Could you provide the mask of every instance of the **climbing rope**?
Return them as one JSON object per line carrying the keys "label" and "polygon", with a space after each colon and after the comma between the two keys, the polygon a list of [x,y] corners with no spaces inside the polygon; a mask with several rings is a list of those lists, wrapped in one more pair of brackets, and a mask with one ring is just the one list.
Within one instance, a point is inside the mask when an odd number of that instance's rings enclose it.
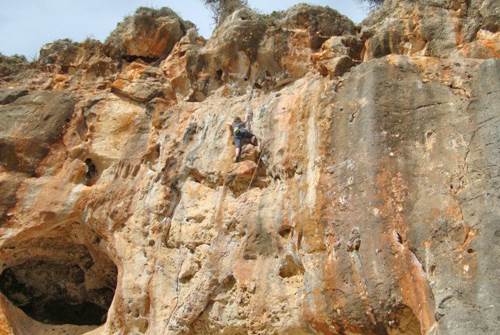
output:
{"label": "climbing rope", "polygon": [[[253,120],[253,111],[250,104],[250,101],[253,100],[254,92],[253,84],[252,87],[249,97],[248,101],[247,118],[246,116],[248,130],[251,131],[251,124]],[[259,153],[259,157],[257,161],[257,165],[253,173],[249,183],[247,187],[246,191],[249,191],[255,178],[258,171],[259,167],[262,157],[262,147]]]}
{"label": "climbing rope", "polygon": [[182,266],[184,260],[181,256],[182,252],[181,253],[182,231],[182,222],[179,222],[179,244],[177,247],[176,255],[177,259],[177,268],[175,288],[176,294],[175,303],[163,327],[163,332],[161,333],[164,333],[166,328],[169,326],[172,318],[177,311],[180,298],[180,282],[179,278]]}
{"label": "climbing rope", "polygon": [[246,113],[247,114],[245,120],[246,118],[247,126],[248,129],[251,133],[251,127],[253,120],[253,111],[250,103],[253,99],[254,91],[253,87],[250,92],[247,104]]}
{"label": "climbing rope", "polygon": [[246,192],[248,192],[251,187],[252,184],[255,178],[259,168],[259,165],[261,161],[262,156],[262,152],[263,151],[259,152],[259,156],[256,167],[253,173],[250,181],[247,187]]}

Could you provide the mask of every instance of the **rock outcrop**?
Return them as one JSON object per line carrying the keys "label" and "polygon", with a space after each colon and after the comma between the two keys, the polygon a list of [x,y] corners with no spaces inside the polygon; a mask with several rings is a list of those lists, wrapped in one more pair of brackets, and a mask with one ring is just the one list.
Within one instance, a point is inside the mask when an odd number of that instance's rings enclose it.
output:
{"label": "rock outcrop", "polygon": [[124,19],[110,35],[106,41],[106,47],[110,55],[116,57],[122,57],[152,59],[156,59],[167,56],[174,46],[185,33],[192,24],[184,21],[174,12],[168,8],[164,8],[157,10],[141,7],[136,11],[134,15]]}
{"label": "rock outcrop", "polygon": [[28,62],[24,56],[11,56],[11,57],[0,54],[0,76],[3,81],[11,76],[16,74],[28,68]]}
{"label": "rock outcrop", "polygon": [[362,35],[367,39],[366,48],[364,56],[365,60],[383,56],[391,53],[440,57],[446,57],[458,52],[463,57],[483,58],[499,58],[498,51],[500,12],[497,2],[493,0],[473,0],[469,1],[451,0],[428,0],[410,1],[386,0],[379,11],[364,21]]}
{"label": "rock outcrop", "polygon": [[105,48],[102,43],[96,40],[88,39],[81,43],[74,42],[68,39],[64,39],[47,44],[40,49],[40,56],[38,60],[39,65],[47,72],[53,72],[61,75],[57,80],[67,85],[66,81],[69,79],[68,74],[73,75],[79,72],[83,72],[85,80],[94,80],[99,77],[113,75],[116,71],[116,65],[114,60],[105,53]]}
{"label": "rock outcrop", "polygon": [[70,95],[59,92],[40,91],[22,95],[23,91],[13,95],[11,90],[6,90],[7,98],[3,101],[9,101],[8,96],[12,102],[0,106],[0,117],[2,121],[0,127],[0,149],[2,153],[0,160],[2,166],[8,170],[33,174],[41,160],[46,156],[54,142],[61,138],[66,123],[70,120],[74,110],[74,101]]}
{"label": "rock outcrop", "polygon": [[[193,26],[168,9],[141,9],[118,25],[106,42],[60,40],[43,47],[37,63],[23,63],[0,76],[0,334],[104,334],[494,334],[500,327],[499,171],[500,163],[500,74],[498,18],[499,6],[496,1],[389,1],[358,26],[330,8],[302,5],[266,16],[242,7],[226,17],[208,41],[198,35]],[[241,162],[234,163],[234,147],[226,124],[247,114],[251,117],[251,130],[259,138],[259,147],[244,146]]]}

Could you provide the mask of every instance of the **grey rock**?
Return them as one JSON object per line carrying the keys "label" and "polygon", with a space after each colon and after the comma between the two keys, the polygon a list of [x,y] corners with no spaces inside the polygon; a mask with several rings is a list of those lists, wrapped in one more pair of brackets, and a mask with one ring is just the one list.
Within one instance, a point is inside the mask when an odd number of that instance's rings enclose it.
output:
{"label": "grey rock", "polygon": [[13,102],[20,97],[25,95],[28,94],[28,90],[22,89],[0,89],[0,105],[8,104],[12,102]]}
{"label": "grey rock", "polygon": [[[472,272],[472,277],[455,277],[452,271],[442,273],[441,283],[454,293],[454,298],[441,309],[446,315],[439,327],[446,333],[462,335],[471,334],[491,334],[500,328],[499,309],[494,307],[500,300],[500,245],[495,235],[500,219],[500,209],[498,205],[500,197],[500,120],[499,116],[500,96],[500,60],[489,59],[482,64],[472,84],[472,95],[471,102],[466,111],[471,116],[467,134],[468,144],[464,162],[464,188],[459,194],[459,202],[463,212],[465,223],[472,229],[465,234],[466,247],[463,252],[466,261],[464,266],[469,266],[467,273]],[[477,268],[473,267],[477,261]]]}
{"label": "grey rock", "polygon": [[44,45],[40,50],[37,65],[43,69],[50,72],[74,74],[76,71],[81,70],[85,72],[87,79],[93,79],[100,76],[106,76],[116,72],[117,62],[113,60],[105,54],[104,46],[99,40],[87,39],[80,43],[72,41],[68,39],[62,39]]}
{"label": "grey rock", "polygon": [[0,227],[7,213],[7,212],[16,202],[16,192],[22,180],[22,174],[12,173],[14,174],[5,174],[0,177],[0,189],[2,190],[0,193]]}
{"label": "grey rock", "polygon": [[11,56],[5,56],[0,53],[0,78],[9,76],[14,75],[28,68],[29,64],[25,57],[17,55]]}
{"label": "grey rock", "polygon": [[[447,85],[438,81],[422,82],[422,72],[404,57],[376,60],[358,65],[346,76],[340,89],[332,122],[337,125],[332,134],[333,162],[341,161],[348,157],[357,162],[355,171],[337,171],[336,180],[359,180],[347,189],[341,183],[326,184],[325,188],[346,199],[349,210],[335,210],[335,234],[351,235],[352,224],[362,222],[360,229],[363,233],[363,246],[352,261],[355,267],[362,265],[364,276],[371,278],[367,283],[370,300],[387,300],[386,310],[397,310],[409,297],[394,291],[391,283],[403,283],[411,272],[413,290],[419,290],[418,304],[409,306],[428,327],[435,322],[441,334],[490,334],[499,327],[498,312],[493,307],[500,297],[498,265],[500,251],[495,240],[495,228],[500,216],[497,205],[499,189],[498,176],[500,137],[498,109],[500,102],[500,61],[486,60],[477,71],[477,63],[462,61],[454,71],[454,76],[464,76],[468,73],[477,73],[472,83],[472,96],[470,104]],[[350,266],[347,256],[336,267]],[[403,265],[402,259],[409,259],[416,267]],[[355,280],[339,273],[337,280]],[[356,319],[357,311],[342,318]],[[450,186],[450,180],[457,180],[459,186]],[[454,298],[440,303],[450,295]],[[358,298],[350,297],[353,304]]]}
{"label": "grey rock", "polygon": [[71,95],[65,92],[34,92],[17,99],[12,103],[0,106],[0,164],[11,170],[32,173],[40,161],[47,153],[51,144],[59,139],[64,129],[64,125],[70,120],[74,109],[74,101]]}
{"label": "grey rock", "polygon": [[328,7],[318,6],[313,6],[305,4],[298,4],[283,12],[283,18],[278,21],[280,26],[288,29],[307,28],[310,32],[310,45],[312,49],[319,49],[323,43],[325,41],[332,36],[349,35],[355,35],[357,29],[353,22],[348,18],[337,11]]}
{"label": "grey rock", "polygon": [[347,243],[347,251],[349,252],[358,251],[360,247],[361,243],[361,236],[358,228],[356,227],[352,229],[349,239]]}
{"label": "grey rock", "polygon": [[79,43],[73,41],[69,39],[62,39],[46,44],[40,49],[38,62],[43,65],[58,64],[64,67],[68,67],[75,59],[77,55],[79,47]]}

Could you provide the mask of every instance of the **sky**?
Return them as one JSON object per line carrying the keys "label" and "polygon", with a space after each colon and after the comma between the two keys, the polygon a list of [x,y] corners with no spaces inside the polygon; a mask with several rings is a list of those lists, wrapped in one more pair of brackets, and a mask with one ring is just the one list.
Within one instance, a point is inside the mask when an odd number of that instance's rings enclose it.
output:
{"label": "sky", "polygon": [[[0,53],[6,55],[21,54],[31,60],[37,57],[39,49],[45,44],[58,39],[69,38],[75,41],[82,41],[89,37],[104,41],[109,34],[124,17],[133,13],[138,7],[143,6],[158,8],[166,6],[171,8],[179,14],[183,19],[192,21],[198,28],[201,35],[208,38],[214,27],[211,13],[205,7],[200,0],[14,0],[0,0],[1,7],[0,16]],[[275,10],[284,10],[298,3],[305,3],[328,6],[351,18],[355,23],[359,23],[368,13],[368,8],[358,0],[249,0],[249,5],[260,12],[269,13]]]}

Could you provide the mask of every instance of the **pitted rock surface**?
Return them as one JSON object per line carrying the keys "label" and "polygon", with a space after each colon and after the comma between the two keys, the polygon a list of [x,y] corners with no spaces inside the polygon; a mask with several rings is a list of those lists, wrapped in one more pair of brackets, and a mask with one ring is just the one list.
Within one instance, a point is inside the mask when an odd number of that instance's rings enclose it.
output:
{"label": "pitted rock surface", "polygon": [[[121,22],[105,43],[90,40],[80,43],[62,40],[44,46],[38,63],[0,58],[0,92],[0,334],[32,335],[79,334],[176,334],[391,334],[490,335],[500,329],[499,171],[500,167],[500,79],[498,2],[489,0],[405,1],[388,0],[358,27],[335,10],[302,4],[272,15],[261,15],[244,6],[227,15],[207,41],[198,35],[195,28],[169,9],[141,9]],[[258,137],[259,147],[244,146],[240,162],[234,163],[235,148],[226,124],[246,115],[251,116],[251,131]]]}

